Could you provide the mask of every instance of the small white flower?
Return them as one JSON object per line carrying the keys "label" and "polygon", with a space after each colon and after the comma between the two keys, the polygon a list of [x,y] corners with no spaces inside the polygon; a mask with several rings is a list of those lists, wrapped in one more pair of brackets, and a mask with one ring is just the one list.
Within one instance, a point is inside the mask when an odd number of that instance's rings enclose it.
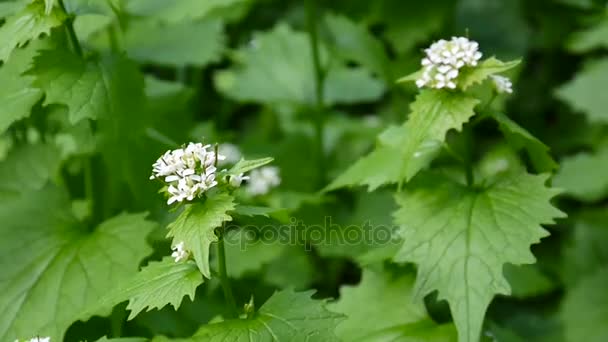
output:
{"label": "small white flower", "polygon": [[222,162],[218,163],[219,165],[234,164],[238,162],[242,158],[242,154],[240,150],[236,145],[228,143],[224,143],[219,145],[219,154],[225,156],[225,158]]}
{"label": "small white flower", "polygon": [[251,195],[262,195],[268,193],[272,188],[277,186],[281,183],[281,179],[279,175],[279,168],[272,166],[266,166],[259,169],[252,170],[250,174],[250,178],[248,183],[247,190]]}
{"label": "small white flower", "polygon": [[496,89],[498,93],[507,93],[511,94],[513,92],[512,87],[512,83],[509,78],[502,76],[496,75],[492,75],[490,76]]}
{"label": "small white flower", "polygon": [[461,68],[466,67],[475,67],[482,55],[478,50],[479,44],[464,37],[452,37],[451,41],[440,40],[432,44],[429,48],[425,49],[426,57],[422,59],[421,64],[423,67],[423,71],[420,77],[416,80],[416,84],[419,88],[428,87],[438,89],[446,87],[451,89],[455,89],[457,85],[457,79]]}
{"label": "small white flower", "polygon": [[172,247],[173,252],[174,251],[171,255],[175,260],[176,263],[181,261],[187,259],[189,255],[189,252],[184,249],[184,242],[179,242],[176,246]]}
{"label": "small white flower", "polygon": [[225,156],[219,153],[216,154],[211,145],[204,145],[201,143],[189,143],[185,148],[181,148],[165,152],[153,165],[152,175],[149,179],[162,179],[168,184],[167,191],[169,195],[168,204],[179,202],[186,200],[190,201],[199,196],[206,191],[218,184],[215,178],[216,169],[215,164],[221,160],[225,160]]}

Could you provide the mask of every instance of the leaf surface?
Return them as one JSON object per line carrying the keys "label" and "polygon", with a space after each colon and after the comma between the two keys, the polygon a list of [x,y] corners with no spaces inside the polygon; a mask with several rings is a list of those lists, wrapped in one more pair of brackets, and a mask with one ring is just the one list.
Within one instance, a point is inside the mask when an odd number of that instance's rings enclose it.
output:
{"label": "leaf surface", "polygon": [[495,294],[510,294],[510,287],[503,275],[503,264],[508,263],[517,265],[533,263],[535,259],[528,247],[549,234],[540,225],[553,223],[554,219],[565,215],[550,204],[550,199],[557,194],[556,190],[545,187],[546,175],[537,176],[525,174],[509,176],[482,189],[472,189],[437,175],[420,178],[412,191],[396,196],[401,208],[395,214],[396,223],[400,225],[404,243],[394,259],[403,262],[414,262],[419,266],[414,293],[423,296],[435,290],[439,291],[439,298],[448,301],[458,331],[459,341],[471,342],[478,341],[485,312]]}

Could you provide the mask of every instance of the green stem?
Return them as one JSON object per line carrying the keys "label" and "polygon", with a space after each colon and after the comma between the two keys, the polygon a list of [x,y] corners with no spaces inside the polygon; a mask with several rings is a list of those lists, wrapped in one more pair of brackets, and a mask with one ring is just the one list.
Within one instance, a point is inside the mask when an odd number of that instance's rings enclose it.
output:
{"label": "green stem", "polygon": [[222,226],[222,231],[217,243],[218,267],[221,284],[224,294],[225,298],[230,310],[230,314],[231,314],[233,318],[238,318],[238,312],[235,300],[232,291],[227,273],[226,263],[226,259],[224,241],[224,232]]}
{"label": "green stem", "polygon": [[474,185],[473,160],[473,155],[474,139],[473,135],[472,126],[468,124],[466,124],[463,129],[464,136],[465,140],[465,152],[464,163],[466,178],[467,185],[470,187]]}
{"label": "green stem", "polygon": [[324,120],[325,106],[323,94],[324,90],[324,82],[325,76],[321,65],[316,21],[318,17],[316,7],[315,0],[306,0],[306,12],[307,26],[309,33],[311,50],[313,60],[315,83],[315,104],[313,121],[315,129],[315,133],[317,152],[320,185],[323,186],[325,182],[326,170],[325,172],[324,142]]}
{"label": "green stem", "polygon": [[77,38],[74,28],[73,24],[74,18],[72,15],[68,14],[65,6],[63,0],[58,1],[60,7],[64,13],[69,17],[66,20],[65,25],[68,35],[69,39],[74,50],[78,56],[83,56],[83,51],[81,46]]}

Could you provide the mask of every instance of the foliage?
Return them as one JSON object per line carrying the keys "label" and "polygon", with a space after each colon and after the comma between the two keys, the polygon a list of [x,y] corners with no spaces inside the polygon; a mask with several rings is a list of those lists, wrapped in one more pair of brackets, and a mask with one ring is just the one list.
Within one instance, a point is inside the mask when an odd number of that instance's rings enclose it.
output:
{"label": "foliage", "polygon": [[462,341],[607,341],[608,229],[608,116],[605,92],[608,75],[608,23],[605,0],[480,1],[476,0],[407,1],[149,0],[0,0],[0,268],[0,341],[50,337],[51,341]]}

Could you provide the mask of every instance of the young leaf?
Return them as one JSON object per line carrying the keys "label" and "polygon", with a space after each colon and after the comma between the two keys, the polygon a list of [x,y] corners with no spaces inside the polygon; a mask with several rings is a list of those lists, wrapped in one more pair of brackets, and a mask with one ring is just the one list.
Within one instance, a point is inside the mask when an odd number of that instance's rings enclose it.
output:
{"label": "young leaf", "polygon": [[501,113],[495,112],[492,115],[499,125],[499,128],[509,143],[517,149],[522,148],[526,150],[536,171],[541,172],[547,172],[552,171],[558,168],[557,164],[552,158],[549,152],[549,147],[535,137],[526,130],[513,121],[505,115]]}
{"label": "young leaf", "polygon": [[555,177],[554,181],[556,186],[564,189],[566,194],[581,201],[590,202],[598,201],[608,195],[608,177],[606,177],[606,171],[608,168],[608,147],[605,147],[592,154],[584,152],[565,158],[561,161],[561,168]]}
{"label": "young leaf", "polygon": [[[314,68],[312,60],[309,38],[306,34],[294,31],[286,25],[278,25],[272,31],[256,35],[251,44],[240,49],[235,58],[238,63],[236,67],[219,72],[215,76],[215,82],[218,89],[228,96],[240,101],[269,102],[290,102],[302,104],[315,104],[315,91]],[[382,83],[376,80],[367,72],[359,68],[348,68],[341,63],[334,63],[329,67],[329,60],[326,46],[320,45],[320,52],[321,62],[327,71],[324,89],[324,95],[327,104],[344,103],[351,103],[357,101],[370,101],[378,99],[384,91]]]}
{"label": "young leaf", "polygon": [[228,175],[238,175],[242,173],[246,173],[247,172],[265,165],[271,163],[274,159],[271,157],[262,158],[251,160],[240,159],[228,172]]}
{"label": "young leaf", "polygon": [[444,142],[446,134],[451,129],[459,130],[474,114],[473,108],[478,104],[478,100],[461,94],[445,91],[426,90],[420,93],[411,107],[412,110],[405,124],[399,128],[393,127],[386,130],[381,134],[378,148],[367,156],[358,161],[329,185],[325,190],[332,190],[340,187],[354,185],[369,185],[370,191],[385,183],[397,183],[404,179],[408,181],[433,160]]}
{"label": "young leaf", "polygon": [[423,177],[415,184],[412,191],[398,195],[397,200],[401,208],[395,214],[395,221],[401,225],[401,232],[404,242],[395,259],[402,262],[406,261],[418,264],[415,292],[418,296],[423,296],[435,290],[439,290],[439,299],[447,299],[458,331],[459,341],[468,342],[478,341],[486,309],[495,294],[510,294],[509,285],[503,275],[504,263],[521,264],[533,263],[535,259],[528,247],[548,234],[540,225],[553,223],[554,218],[563,217],[563,213],[551,206],[549,200],[559,192],[545,187],[546,175],[537,176],[525,174],[515,176],[509,176],[483,189],[472,189],[438,175]]}
{"label": "young leaf", "polygon": [[[415,276],[408,274],[393,278],[387,271],[378,272],[367,269],[363,272],[361,282],[356,286],[343,286],[340,291],[340,299],[334,303],[328,305],[328,310],[347,315],[347,318],[336,326],[336,335],[344,341],[374,341],[391,331],[403,329],[402,339],[407,341],[407,337],[423,339],[427,334],[433,334],[438,326],[429,322],[427,330],[419,329],[412,329],[408,331],[407,327],[413,323],[430,321],[425,308],[422,298],[412,300],[411,296]],[[455,328],[443,337],[445,341],[455,340]],[[373,303],[373,305],[362,305],[362,303]]]}
{"label": "young leaf", "polygon": [[66,50],[47,50],[41,52],[34,60],[34,64],[27,74],[35,76],[34,84],[45,91],[46,95],[44,104],[58,103],[67,105],[69,109],[69,117],[72,124],[86,118],[96,119],[112,110],[115,92],[112,88],[120,81],[114,80],[114,76],[101,59],[86,60]]}
{"label": "young leaf", "polygon": [[342,319],[342,315],[328,311],[324,300],[314,300],[310,298],[314,292],[313,290],[297,293],[290,289],[277,292],[250,318],[230,320],[202,326],[191,339],[195,341],[216,342],[229,340],[234,341],[314,341],[340,341],[333,332],[335,327]]}
{"label": "young leaf", "polygon": [[507,62],[503,62],[493,57],[483,60],[483,61],[474,67],[464,69],[458,80],[458,86],[464,90],[475,84],[479,84],[486,80],[489,76],[501,73],[517,66],[521,62],[518,60]]}
{"label": "young leaf", "polygon": [[209,197],[202,203],[188,204],[176,220],[168,226],[169,232],[167,237],[173,237],[173,246],[183,241],[185,250],[191,251],[199,269],[207,279],[211,277],[209,262],[210,245],[218,240],[214,230],[225,222],[232,220],[231,216],[227,213],[235,208],[235,204],[232,196],[225,194],[219,194]]}
{"label": "young leaf", "polygon": [[0,40],[2,44],[0,47],[0,62],[6,62],[14,49],[23,46],[29,41],[37,38],[43,34],[49,35],[52,28],[61,25],[65,16],[59,11],[52,11],[48,16],[45,12],[45,5],[43,1],[34,1],[19,12],[8,18],[4,24],[0,28]]}
{"label": "young leaf", "polygon": [[165,305],[170,304],[177,310],[181,304],[183,297],[187,296],[194,301],[194,295],[197,287],[203,283],[203,278],[195,263],[190,261],[176,263],[174,259],[170,257],[166,257],[161,261],[155,261],[151,262],[138,273],[104,298],[101,302],[112,306],[121,302],[129,300],[127,309],[131,311],[128,320],[132,319],[144,310],[149,311],[155,308],[161,310]]}
{"label": "young leaf", "polygon": [[67,328],[77,319],[87,319],[80,314],[117,284],[125,281],[136,271],[140,261],[152,251],[144,239],[156,225],[144,219],[145,214],[121,214],[102,223],[91,232],[73,218],[66,194],[58,189],[48,186],[41,190],[14,195],[0,195],[0,237],[0,266],[4,272],[0,284],[0,340],[13,342],[16,338],[36,333],[61,342]]}
{"label": "young leaf", "polygon": [[[189,65],[201,67],[218,60],[224,49],[223,24],[217,20],[211,20],[191,22],[181,22],[169,25],[162,25],[151,20],[135,20],[130,23],[125,33],[123,43],[128,55],[136,61],[174,67]],[[191,37],[195,37],[200,43],[193,44]]]}
{"label": "young leaf", "polygon": [[0,107],[0,135],[14,122],[29,116],[32,108],[42,97],[42,92],[32,85],[34,77],[23,74],[30,66],[34,56],[40,48],[46,48],[49,44],[44,40],[38,40],[29,44],[23,48],[14,50],[12,54],[13,58],[10,63],[7,63],[0,67],[0,94],[0,100],[2,104]]}
{"label": "young leaf", "polygon": [[564,329],[566,340],[569,341],[601,342],[608,340],[608,291],[605,290],[608,285],[608,268],[604,268],[595,274],[584,279],[572,290],[567,293],[561,308],[561,318]]}
{"label": "young leaf", "polygon": [[600,123],[608,123],[608,111],[605,110],[608,108],[608,97],[604,95],[603,91],[606,79],[608,79],[608,59],[603,59],[586,64],[583,69],[578,73],[574,79],[557,89],[556,96],[567,103],[574,109],[584,113],[591,122]]}

